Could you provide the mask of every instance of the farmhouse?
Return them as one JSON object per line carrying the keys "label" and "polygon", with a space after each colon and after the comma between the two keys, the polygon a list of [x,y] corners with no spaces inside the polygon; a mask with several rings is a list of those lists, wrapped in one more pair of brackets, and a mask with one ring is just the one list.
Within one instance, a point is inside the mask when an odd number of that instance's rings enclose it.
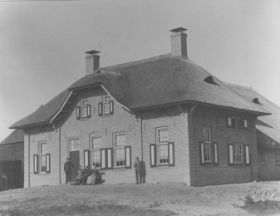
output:
{"label": "farmhouse", "polygon": [[98,51],[93,50],[86,53],[86,75],[45,104],[39,107],[35,112],[13,124],[11,128],[24,129],[24,183],[25,187],[63,183],[65,179],[63,164],[68,156],[74,164],[75,171],[81,165],[91,167],[93,162],[99,167],[105,171],[105,183],[135,182],[133,166],[133,160],[138,156],[146,162],[147,176],[147,182],[183,182],[188,185],[197,186],[216,184],[248,182],[258,179],[259,171],[257,143],[257,135],[266,128],[257,132],[256,128],[263,128],[258,123],[270,113],[259,103],[264,103],[262,97],[249,89],[239,87],[224,83],[190,60],[187,55],[187,35],[184,28],[171,29],[171,53],[133,62],[107,67],[100,67],[99,63],[100,57]]}

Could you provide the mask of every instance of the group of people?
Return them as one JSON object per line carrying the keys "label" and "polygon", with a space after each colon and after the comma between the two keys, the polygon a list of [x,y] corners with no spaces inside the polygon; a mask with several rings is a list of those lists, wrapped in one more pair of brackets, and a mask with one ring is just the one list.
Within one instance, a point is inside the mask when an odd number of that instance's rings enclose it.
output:
{"label": "group of people", "polygon": [[96,184],[98,179],[97,179],[99,175],[99,172],[94,163],[92,168],[91,170],[88,166],[84,169],[83,169],[81,164],[77,172],[77,176],[71,182],[71,174],[73,169],[73,165],[69,158],[67,158],[67,160],[64,165],[64,169],[66,176],[66,183],[70,182],[71,184],[78,185],[82,184],[83,185],[87,184],[92,185]]}
{"label": "group of people", "polygon": [[136,180],[136,184],[144,184],[146,180],[146,169],[145,162],[142,160],[140,161],[139,157],[136,157],[136,159],[134,163],[135,173]]}
{"label": "group of people", "polygon": [[[93,167],[91,170],[88,166],[84,169],[83,169],[81,164],[80,167],[77,172],[77,175],[73,181],[71,181],[71,174],[73,169],[73,165],[69,158],[67,158],[67,160],[64,165],[64,169],[66,176],[66,183],[71,182],[69,183],[77,185],[82,184],[95,184],[97,183],[97,179],[99,175],[99,172],[94,163],[93,162]],[[145,163],[142,159],[141,162],[138,156],[136,159],[134,163],[135,174],[136,180],[136,184],[144,184],[146,181],[146,168]]]}

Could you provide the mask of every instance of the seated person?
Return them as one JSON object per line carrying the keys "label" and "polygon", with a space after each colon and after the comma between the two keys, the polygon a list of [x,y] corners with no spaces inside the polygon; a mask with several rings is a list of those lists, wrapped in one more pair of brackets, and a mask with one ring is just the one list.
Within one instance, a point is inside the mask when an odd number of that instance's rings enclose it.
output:
{"label": "seated person", "polygon": [[87,166],[84,171],[82,176],[81,177],[81,182],[84,186],[87,182],[87,178],[92,174],[92,170]]}
{"label": "seated person", "polygon": [[84,169],[83,171],[82,166],[81,164],[77,172],[77,176],[76,176],[74,184],[81,184],[82,180],[82,176],[84,175]]}
{"label": "seated person", "polygon": [[98,173],[98,171],[96,167],[95,163],[93,163],[93,167],[92,170],[91,175],[88,176],[87,180],[87,184],[93,185],[96,184],[96,180]]}

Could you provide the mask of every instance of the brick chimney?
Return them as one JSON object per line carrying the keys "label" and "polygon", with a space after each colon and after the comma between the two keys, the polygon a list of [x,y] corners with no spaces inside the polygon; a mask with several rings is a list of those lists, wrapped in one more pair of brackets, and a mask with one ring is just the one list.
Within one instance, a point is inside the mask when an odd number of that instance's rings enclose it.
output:
{"label": "brick chimney", "polygon": [[86,54],[87,54],[85,58],[86,62],[86,75],[94,73],[99,67],[100,63],[100,56],[97,54],[101,52],[94,50],[90,50],[92,51],[87,51]]}
{"label": "brick chimney", "polygon": [[187,39],[187,35],[185,32],[187,29],[180,27],[178,28],[177,28],[170,30],[171,32],[171,52],[172,56],[176,57],[181,56],[181,57],[188,58],[187,55],[187,42],[186,37]]}

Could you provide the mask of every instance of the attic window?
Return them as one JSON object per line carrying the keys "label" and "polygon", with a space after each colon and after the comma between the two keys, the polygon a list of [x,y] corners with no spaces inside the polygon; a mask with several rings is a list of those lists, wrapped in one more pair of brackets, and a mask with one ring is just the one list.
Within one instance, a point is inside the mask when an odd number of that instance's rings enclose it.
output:
{"label": "attic window", "polygon": [[253,101],[255,103],[261,105],[261,104],[258,98],[254,98]]}
{"label": "attic window", "polygon": [[214,80],[213,76],[209,75],[211,76],[206,77],[204,80],[205,82],[213,85],[218,85],[218,83]]}

